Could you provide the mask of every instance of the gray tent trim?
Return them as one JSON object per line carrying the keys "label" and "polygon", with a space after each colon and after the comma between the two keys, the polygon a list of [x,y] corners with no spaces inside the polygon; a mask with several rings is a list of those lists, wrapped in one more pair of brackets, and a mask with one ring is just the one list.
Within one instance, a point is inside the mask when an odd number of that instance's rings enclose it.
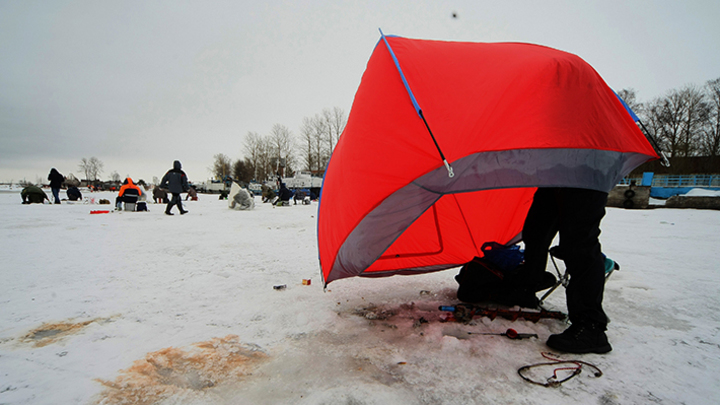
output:
{"label": "gray tent trim", "polygon": [[[591,149],[520,149],[478,153],[467,156],[452,163],[455,176],[449,179],[444,165],[422,176],[389,196],[362,220],[352,231],[339,250],[326,284],[341,278],[359,276],[378,259],[407,228],[444,195],[494,189],[528,187],[561,187],[584,188],[608,192],[630,171],[647,160],[647,156],[643,154]],[[449,264],[440,266],[431,266],[418,269],[406,269],[401,272],[393,271],[386,274],[412,274],[435,271],[455,267],[461,264]],[[371,276],[384,276],[382,271]]]}

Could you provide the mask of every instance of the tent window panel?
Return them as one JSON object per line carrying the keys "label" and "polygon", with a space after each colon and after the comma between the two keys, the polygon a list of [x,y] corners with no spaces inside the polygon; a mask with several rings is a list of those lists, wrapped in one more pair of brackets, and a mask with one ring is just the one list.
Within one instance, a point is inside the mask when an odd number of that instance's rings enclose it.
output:
{"label": "tent window panel", "polygon": [[437,208],[434,204],[433,206],[420,216],[386,251],[379,259],[393,259],[437,255],[442,253],[444,249]]}

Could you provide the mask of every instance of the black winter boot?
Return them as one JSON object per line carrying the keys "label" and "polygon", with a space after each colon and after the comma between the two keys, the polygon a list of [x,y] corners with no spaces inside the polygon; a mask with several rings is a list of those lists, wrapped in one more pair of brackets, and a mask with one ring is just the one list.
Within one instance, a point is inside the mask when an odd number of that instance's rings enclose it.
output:
{"label": "black winter boot", "polygon": [[587,353],[596,353],[601,354],[609,352],[613,349],[608,341],[605,331],[605,327],[599,324],[582,322],[573,323],[570,327],[560,334],[555,334],[550,336],[547,341],[547,346],[556,350],[564,352],[580,354]]}

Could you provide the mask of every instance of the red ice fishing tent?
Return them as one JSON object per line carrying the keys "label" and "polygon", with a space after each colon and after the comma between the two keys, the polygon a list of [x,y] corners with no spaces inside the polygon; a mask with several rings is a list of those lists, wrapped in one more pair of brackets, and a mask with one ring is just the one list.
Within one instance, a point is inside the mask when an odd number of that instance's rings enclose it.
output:
{"label": "red ice fishing tent", "polygon": [[607,192],[635,167],[658,156],[615,93],[590,65],[575,55],[547,47],[522,43],[479,43],[421,40],[383,36],[376,46],[361,80],[346,126],[335,149],[325,175],[318,217],[318,238],[320,262],[325,283],[352,276],[380,276],[423,273],[457,267],[482,254],[481,246],[488,241],[507,243],[519,240],[522,226],[536,188],[554,186],[588,188]]}

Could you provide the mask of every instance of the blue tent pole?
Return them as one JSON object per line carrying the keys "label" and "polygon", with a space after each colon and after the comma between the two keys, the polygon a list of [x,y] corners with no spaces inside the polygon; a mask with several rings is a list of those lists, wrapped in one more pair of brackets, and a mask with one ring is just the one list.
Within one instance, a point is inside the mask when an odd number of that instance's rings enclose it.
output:
{"label": "blue tent pole", "polygon": [[401,79],[414,107],[416,112],[423,121],[436,147],[447,170],[450,178],[454,177],[454,172],[441,150],[433,134],[411,89],[401,68],[398,60],[381,29],[379,29],[381,37],[389,52],[400,75]]}

